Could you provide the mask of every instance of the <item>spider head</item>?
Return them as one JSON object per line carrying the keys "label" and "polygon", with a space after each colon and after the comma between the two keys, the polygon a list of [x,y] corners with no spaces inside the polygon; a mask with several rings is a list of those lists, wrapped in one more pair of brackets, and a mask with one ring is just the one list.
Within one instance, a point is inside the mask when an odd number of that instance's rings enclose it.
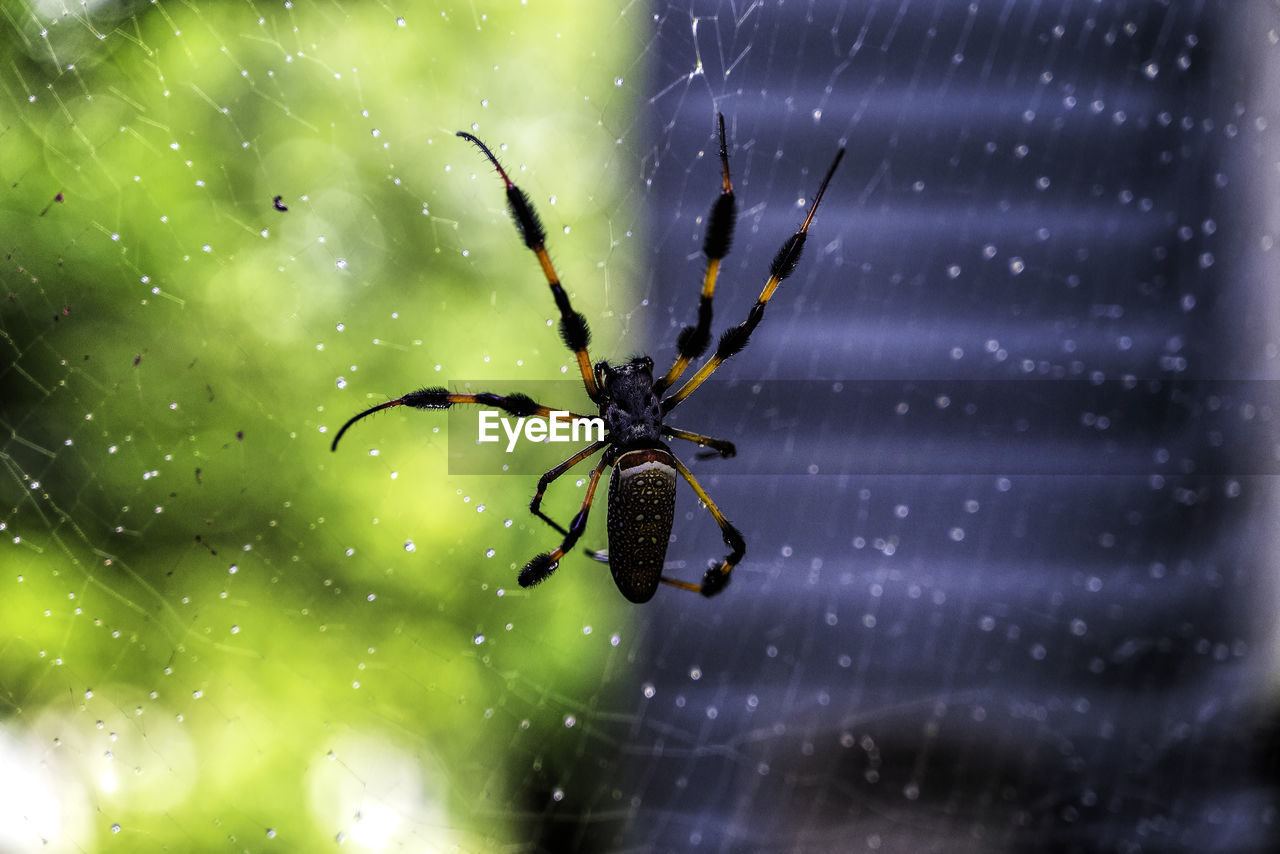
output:
{"label": "spider head", "polygon": [[653,383],[653,360],[648,356],[642,355],[633,358],[625,363],[614,366],[605,361],[598,362],[595,366],[597,383],[609,397],[614,398],[651,390]]}
{"label": "spider head", "polygon": [[595,366],[597,378],[603,393],[600,409],[612,441],[621,447],[650,446],[661,440],[661,415],[660,402],[654,390],[653,361],[647,356],[639,356],[615,366],[602,361]]}

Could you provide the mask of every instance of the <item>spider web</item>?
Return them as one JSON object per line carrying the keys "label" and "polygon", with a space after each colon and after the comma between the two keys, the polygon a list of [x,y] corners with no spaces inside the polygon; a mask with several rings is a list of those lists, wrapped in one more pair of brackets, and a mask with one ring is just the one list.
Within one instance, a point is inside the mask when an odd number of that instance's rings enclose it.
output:
{"label": "spider web", "polygon": [[[1275,399],[1276,64],[1280,11],[1273,3],[923,2],[725,3],[670,4],[0,4],[0,234],[3,238],[0,639],[0,850],[655,850],[764,851],[1267,850],[1275,835]],[[795,274],[780,287],[750,345],[680,409],[675,424],[736,442],[738,458],[709,461],[673,445],[748,542],[729,589],[711,601],[666,588],[646,607],[627,606],[600,565],[573,554],[541,588],[518,589],[515,573],[557,536],[526,512],[537,476],[450,475],[446,417],[397,409],[361,423],[331,455],[333,431],[353,413],[423,385],[572,381],[577,366],[556,337],[554,305],[503,209],[502,187],[457,129],[484,138],[539,209],[573,305],[592,321],[594,359],[648,352],[662,368],[696,309],[705,216],[719,188],[714,114],[724,113],[740,217],[716,293],[716,331],[744,318],[779,244],[796,227],[837,147],[848,147]],[[693,581],[724,548],[713,520],[684,489],[668,554],[668,573]],[[553,485],[544,507],[566,521],[582,500],[586,466]],[[604,547],[602,499],[582,544]]]}

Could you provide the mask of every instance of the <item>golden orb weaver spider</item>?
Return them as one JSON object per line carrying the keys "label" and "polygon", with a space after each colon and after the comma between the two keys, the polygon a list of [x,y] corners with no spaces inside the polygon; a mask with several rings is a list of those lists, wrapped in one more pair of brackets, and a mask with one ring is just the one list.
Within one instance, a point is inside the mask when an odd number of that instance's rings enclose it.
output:
{"label": "golden orb weaver spider", "polygon": [[[780,282],[796,269],[815,212],[846,149],[838,150],[799,229],[784,242],[771,262],[768,279],[744,321],[722,333],[712,356],[672,394],[662,396],[709,347],[713,295],[721,263],[729,250],[737,216],[723,115],[716,116],[723,186],[709,213],[702,249],[706,262],[696,324],[684,328],[676,339],[676,359],[661,378],[654,380],[652,359],[644,355],[614,366],[603,360],[593,365],[587,352],[591,336],[586,318],[573,309],[545,247],[545,230],[527,195],[515,185],[490,149],[473,134],[460,131],[456,135],[478,147],[505,185],[509,212],[527,248],[535,254],[559,311],[561,339],[575,355],[585,389],[606,425],[605,437],[586,446],[541,476],[529,509],[564,537],[557,549],[535,556],[517,576],[521,587],[532,587],[549,577],[583,533],[603,469],[612,466],[607,505],[608,552],[586,552],[609,565],[617,587],[627,599],[638,604],[651,600],[660,582],[709,597],[722,591],[745,554],[745,541],[682,462],[662,440],[665,436],[693,442],[725,458],[736,454],[732,443],[664,424],[665,417],[704,382],[724,361],[743,350]],[[700,585],[662,575],[673,521],[677,474],[689,484],[719,526],[730,553],[706,570]],[[378,411],[402,405],[422,409],[445,409],[458,404],[482,404],[497,407],[513,415],[550,417],[552,410],[522,394],[458,393],[437,387],[420,389],[350,417],[334,437],[332,451],[352,424]],[[590,474],[582,506],[566,529],[542,512],[539,505],[548,486],[573,467],[601,451],[605,452]]]}

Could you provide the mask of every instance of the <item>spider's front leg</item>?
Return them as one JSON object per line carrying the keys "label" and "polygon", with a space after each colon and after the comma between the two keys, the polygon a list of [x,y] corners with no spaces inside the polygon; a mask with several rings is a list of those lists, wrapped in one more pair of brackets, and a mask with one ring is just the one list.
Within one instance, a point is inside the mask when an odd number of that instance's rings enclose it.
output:
{"label": "spider's front leg", "polygon": [[560,333],[565,345],[574,352],[587,393],[593,402],[599,402],[601,391],[597,383],[587,349],[590,339],[590,330],[585,316],[573,309],[545,247],[545,230],[528,196],[512,182],[497,159],[486,145],[470,133],[459,131],[456,135],[476,145],[496,170],[505,185],[509,211],[527,248],[533,251],[538,260],[561,316]]}
{"label": "spider's front leg", "polygon": [[696,325],[684,326],[677,339],[677,357],[668,371],[655,385],[655,391],[659,394],[678,380],[692,360],[701,356],[710,344],[710,328],[712,320],[712,301],[721,263],[729,251],[736,220],[736,203],[730,174],[724,118],[722,114],[717,114],[720,159],[722,170],[722,190],[708,213],[703,249],[706,265],[699,302]]}
{"label": "spider's front leg", "polygon": [[726,360],[741,351],[746,345],[752,332],[762,319],[767,305],[781,281],[793,273],[798,263],[807,237],[807,233],[828,185],[845,152],[842,147],[837,153],[823,180],[801,227],[783,243],[771,263],[769,276],[760,295],[749,311],[747,319],[739,324],[726,330],[720,338],[714,355],[703,364],[695,374],[674,393],[662,400],[663,416],[668,413],[699,386]]}

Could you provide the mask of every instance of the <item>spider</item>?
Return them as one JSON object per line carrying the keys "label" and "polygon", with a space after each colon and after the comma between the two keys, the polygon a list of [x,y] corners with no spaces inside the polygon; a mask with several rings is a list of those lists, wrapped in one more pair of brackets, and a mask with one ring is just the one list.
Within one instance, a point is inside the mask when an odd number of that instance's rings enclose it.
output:
{"label": "spider", "polygon": [[[744,321],[723,332],[713,354],[679,388],[668,394],[692,361],[704,355],[711,342],[712,300],[721,263],[729,250],[737,215],[723,115],[717,115],[722,190],[710,209],[702,247],[706,261],[696,323],[682,329],[676,340],[676,357],[667,372],[655,380],[652,358],[640,355],[622,364],[592,363],[588,354],[590,332],[586,318],[572,307],[545,247],[545,230],[527,195],[514,184],[491,150],[475,135],[460,131],[456,135],[478,147],[503,182],[512,219],[527,248],[535,254],[560,314],[560,337],[575,355],[586,391],[605,423],[606,434],[541,475],[529,509],[563,536],[557,549],[533,557],[518,574],[520,587],[532,587],[547,579],[583,534],[602,472],[612,466],[607,505],[608,552],[586,552],[609,566],[618,591],[635,604],[650,601],[660,582],[710,597],[724,590],[745,553],[745,540],[662,438],[669,437],[697,443],[709,456],[732,457],[736,453],[733,443],[664,424],[669,413],[707,380],[720,365],[745,347],[780,282],[795,270],[820,201],[845,151],[838,150],[799,229],[782,244],[772,261],[764,287]],[[687,482],[718,524],[729,553],[709,566],[698,585],[662,574],[673,521],[677,474]],[[551,409],[522,394],[458,393],[434,386],[417,390],[359,413],[346,421],[333,440],[331,451],[354,423],[376,412],[400,405],[436,411],[460,404],[481,404],[497,407],[513,415],[550,417]],[[581,507],[566,529],[539,508],[547,488],[566,472],[602,450],[603,455],[591,472]]]}

